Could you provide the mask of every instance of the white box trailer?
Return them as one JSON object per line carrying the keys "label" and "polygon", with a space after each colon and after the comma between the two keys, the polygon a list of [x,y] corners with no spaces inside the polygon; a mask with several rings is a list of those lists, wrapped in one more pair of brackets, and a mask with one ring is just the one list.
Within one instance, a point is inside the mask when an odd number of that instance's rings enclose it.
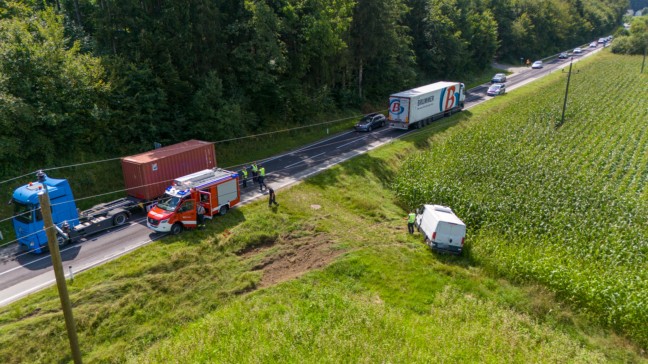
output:
{"label": "white box trailer", "polygon": [[390,127],[407,130],[412,126],[419,128],[436,119],[446,116],[463,109],[465,98],[465,87],[463,83],[455,82],[442,81],[401,92],[390,95],[388,120]]}
{"label": "white box trailer", "polygon": [[466,234],[466,226],[453,212],[449,207],[438,205],[424,205],[417,210],[415,224],[419,231],[424,235],[426,243],[434,250],[447,251],[459,254],[462,252]]}

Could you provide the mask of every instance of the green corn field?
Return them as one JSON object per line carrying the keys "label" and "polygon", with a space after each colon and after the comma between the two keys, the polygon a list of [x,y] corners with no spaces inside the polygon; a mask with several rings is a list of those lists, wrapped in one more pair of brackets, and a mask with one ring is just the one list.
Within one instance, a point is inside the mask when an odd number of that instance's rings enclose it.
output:
{"label": "green corn field", "polygon": [[430,148],[408,158],[395,180],[394,186],[400,200],[409,207],[432,203],[450,206],[468,226],[467,253],[475,261],[509,278],[539,282],[551,288],[561,297],[607,325],[620,331],[644,347],[648,346],[648,76],[640,74],[641,58],[602,54],[578,69],[572,76],[565,123],[560,122],[566,78],[565,74],[556,75],[531,92],[523,90],[512,93],[487,117],[472,118],[464,128],[451,128],[443,136],[432,139]]}

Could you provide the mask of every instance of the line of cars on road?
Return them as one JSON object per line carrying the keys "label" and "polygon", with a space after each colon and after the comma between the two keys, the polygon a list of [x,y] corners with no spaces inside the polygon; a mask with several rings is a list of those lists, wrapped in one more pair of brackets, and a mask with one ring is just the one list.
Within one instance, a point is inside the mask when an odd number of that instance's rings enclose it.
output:
{"label": "line of cars on road", "polygon": [[493,96],[502,95],[506,93],[506,87],[505,83],[507,80],[506,74],[502,73],[496,73],[491,80],[492,85],[488,88],[487,93],[488,96]]}
{"label": "line of cars on road", "polygon": [[[506,75],[502,73],[497,73],[491,80],[492,84],[487,91],[487,96],[493,96],[502,95],[506,93],[506,85],[504,84],[506,81]],[[590,44],[590,48],[596,48],[600,44],[605,45],[612,40],[612,36],[605,37],[599,38],[598,42],[593,42]],[[539,60],[530,65],[532,69],[542,69],[544,66],[543,61]],[[583,53],[583,49],[580,47],[576,47],[572,52],[571,56],[578,55]],[[567,52],[561,52],[558,56],[559,59],[566,59],[570,57],[570,54]]]}

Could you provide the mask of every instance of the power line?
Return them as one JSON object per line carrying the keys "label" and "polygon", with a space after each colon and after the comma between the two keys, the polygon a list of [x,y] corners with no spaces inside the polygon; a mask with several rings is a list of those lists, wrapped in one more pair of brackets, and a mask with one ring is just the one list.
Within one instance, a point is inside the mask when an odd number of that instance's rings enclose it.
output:
{"label": "power line", "polygon": [[[64,202],[52,204],[51,206],[57,206],[63,204],[81,201],[114,194],[121,192],[126,192],[130,190],[146,187],[162,183],[171,183],[175,178],[137,186],[115,190],[108,192],[87,196]],[[317,143],[312,146],[303,148],[284,154],[285,155],[301,152],[309,151],[310,150],[347,142],[347,140],[338,141],[327,143]],[[232,166],[224,167],[224,169],[228,169],[235,167],[252,164],[252,160],[247,162]],[[143,204],[147,206],[160,200],[160,198],[154,200],[143,202]],[[12,215],[11,217],[0,219],[0,223],[13,219],[16,215]],[[275,159],[274,157],[261,159],[261,163]],[[38,208],[22,212],[21,214],[31,213],[39,209]],[[345,119],[340,119],[332,121],[324,122],[329,123],[340,121]],[[47,168],[46,170],[51,170],[64,167]],[[89,164],[93,162],[89,162],[78,164],[79,165]],[[108,160],[99,161],[99,162],[108,161]],[[247,181],[252,180],[249,177]],[[114,158],[109,160],[115,160]],[[270,176],[272,173],[268,173]]]}
{"label": "power line", "polygon": [[[330,124],[352,119],[365,115],[363,114],[358,114],[352,116],[328,121],[279,130],[233,138],[209,142],[207,143],[216,144],[239,140],[259,137],[273,134],[282,133],[307,128]],[[118,160],[127,157],[114,157],[116,158],[111,158],[74,164],[56,167],[43,168],[42,171],[49,171],[88,165],[101,163]],[[36,172],[36,171],[26,174],[8,179],[0,182],[0,185],[28,176]],[[388,110],[383,110],[375,112],[383,112]],[[181,146],[176,149],[183,149]]]}

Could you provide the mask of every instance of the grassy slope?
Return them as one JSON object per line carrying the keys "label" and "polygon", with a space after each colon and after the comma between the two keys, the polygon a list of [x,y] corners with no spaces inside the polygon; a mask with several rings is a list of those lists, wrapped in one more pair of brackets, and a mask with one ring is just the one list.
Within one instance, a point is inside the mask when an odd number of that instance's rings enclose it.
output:
{"label": "grassy slope", "polygon": [[[435,123],[406,142],[398,142],[330,170],[278,195],[281,207],[270,211],[263,202],[236,210],[211,224],[206,231],[188,233],[156,243],[77,277],[70,288],[86,362],[131,360],[136,362],[193,361],[415,361],[564,362],[641,361],[626,341],[587,323],[551,298],[551,294],[538,287],[520,287],[490,277],[466,259],[432,255],[417,236],[406,236],[402,210],[388,186],[402,159],[414,149],[428,144],[427,137],[446,128],[461,128],[468,113]],[[54,362],[70,358],[58,301],[53,287],[0,310],[0,362]],[[297,280],[260,289],[263,265],[269,262],[294,259],[295,248],[310,246],[315,250],[343,253],[333,264]]]}

